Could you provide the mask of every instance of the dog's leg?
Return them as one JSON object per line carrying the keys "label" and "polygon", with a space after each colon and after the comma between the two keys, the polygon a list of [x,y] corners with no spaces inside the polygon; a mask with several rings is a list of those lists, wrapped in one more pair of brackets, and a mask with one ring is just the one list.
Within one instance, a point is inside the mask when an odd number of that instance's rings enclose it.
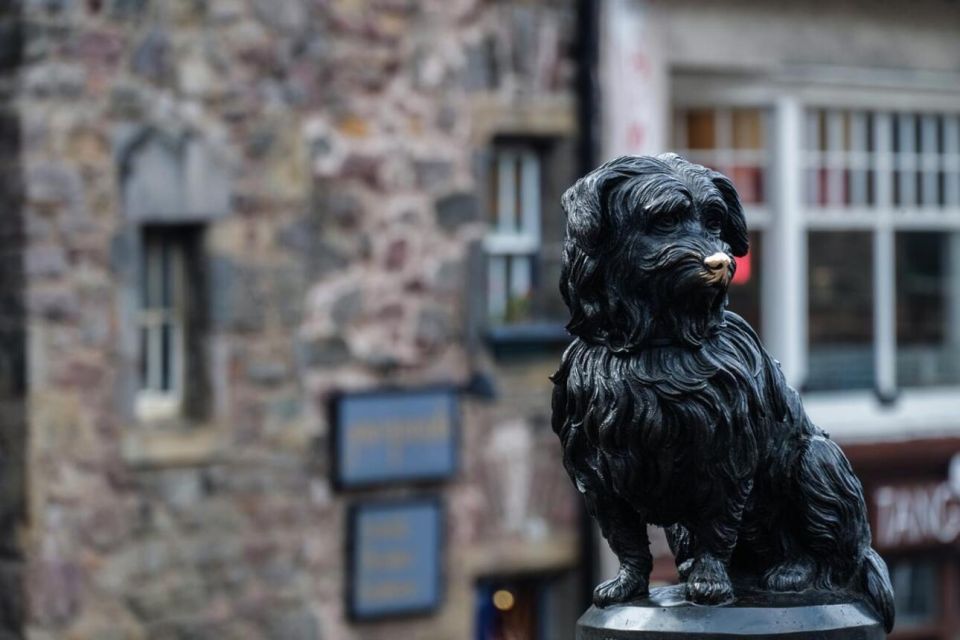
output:
{"label": "dog's leg", "polygon": [[[801,522],[794,545],[808,551],[807,559],[800,559],[801,564],[808,562],[813,566],[800,568],[794,573],[803,572],[807,580],[798,582],[797,587],[806,587],[817,581],[822,588],[846,582],[853,573],[870,542],[870,535],[861,485],[839,447],[833,441],[818,435],[807,439],[792,474],[795,479],[790,496]],[[774,567],[768,574],[785,572]]]}
{"label": "dog's leg", "polygon": [[698,604],[717,604],[729,601],[733,595],[732,585],[726,569],[737,542],[742,513],[752,486],[752,481],[745,481],[728,492],[729,499],[720,509],[716,510],[713,518],[706,519],[691,528],[693,534],[694,556],[686,578],[686,591],[688,599]]}
{"label": "dog's leg", "polygon": [[675,524],[665,528],[665,532],[669,547],[674,556],[675,563],[680,580],[685,581],[692,567],[695,547],[693,536],[687,528],[680,524]]}
{"label": "dog's leg", "polygon": [[649,591],[649,576],[652,569],[652,559],[647,532],[647,524],[634,509],[624,502],[615,498],[599,498],[595,495],[585,495],[588,508],[600,526],[601,532],[620,562],[620,567],[615,577],[602,583],[594,589],[593,602],[600,607],[623,602],[646,595]]}
{"label": "dog's leg", "polygon": [[813,586],[828,589],[844,586],[852,586],[860,591],[882,619],[886,632],[891,630],[895,620],[894,595],[885,563],[871,547],[871,539],[862,487],[846,458],[838,446],[824,435],[817,434],[807,439],[794,469],[793,499],[800,511],[802,525],[797,533],[797,544],[808,550],[815,562],[810,578]]}
{"label": "dog's leg", "polygon": [[588,512],[599,525],[601,532],[621,564],[616,577],[597,586],[594,591],[594,603],[601,607],[643,596],[648,593],[649,577],[652,567],[652,557],[649,547],[646,521],[629,503],[618,497],[604,481],[598,471],[600,464],[596,457],[598,453],[589,448],[581,431],[577,429],[570,429],[564,442],[564,465],[582,496]]}

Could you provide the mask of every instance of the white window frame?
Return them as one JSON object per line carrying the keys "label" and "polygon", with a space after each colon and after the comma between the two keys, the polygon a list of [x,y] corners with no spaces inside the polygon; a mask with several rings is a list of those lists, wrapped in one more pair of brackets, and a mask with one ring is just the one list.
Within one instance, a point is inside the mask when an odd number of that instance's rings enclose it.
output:
{"label": "white window frame", "polygon": [[[139,284],[138,335],[146,331],[146,350],[143,352],[143,341],[139,340],[142,361],[140,385],[135,399],[135,411],[138,418],[147,421],[173,418],[181,415],[184,395],[186,310],[185,246],[183,242],[173,234],[148,232],[144,234],[142,269],[146,270]],[[170,252],[168,265],[172,299],[169,307],[158,306],[146,308],[147,292],[144,287],[149,287],[158,297],[162,282],[162,253],[165,248]],[[168,345],[169,352],[166,356],[170,365],[168,390],[161,387],[163,353],[162,328],[165,324],[171,327],[171,339]]]}
{"label": "white window frame", "polygon": [[[844,441],[960,433],[960,386],[901,388],[896,387],[896,355],[894,235],[896,229],[960,230],[960,209],[913,207],[892,220],[892,215],[877,216],[877,209],[837,212],[824,207],[812,212],[804,197],[804,121],[809,109],[826,107],[881,112],[934,113],[959,113],[960,90],[944,88],[960,86],[956,75],[916,86],[912,73],[837,72],[819,75],[797,70],[778,77],[677,74],[672,83],[674,109],[763,107],[771,109],[771,167],[773,173],[767,198],[771,213],[765,222],[763,268],[765,276],[761,294],[764,340],[771,353],[781,361],[788,382],[796,387],[807,377],[808,331],[807,233],[811,230],[874,229],[874,324],[875,374],[879,392],[897,392],[897,402],[884,405],[873,391],[834,391],[805,394],[804,403],[813,419]],[[893,187],[877,176],[877,198],[886,197],[878,192]],[[960,310],[949,310],[960,319]]]}
{"label": "white window frame", "polygon": [[[860,110],[840,109],[808,103],[805,108],[808,136],[819,136],[819,120],[813,116],[816,111],[826,111],[828,152],[822,154],[804,149],[804,168],[819,167],[821,162],[838,169],[849,167],[864,170],[851,175],[863,178],[863,193],[851,193],[852,205],[846,205],[840,201],[842,172],[830,173],[826,206],[806,203],[804,214],[807,230],[855,231],[871,231],[873,246],[874,331],[874,365],[877,390],[890,397],[898,392],[897,368],[895,239],[898,230],[955,231],[960,229],[960,174],[955,172],[960,166],[960,148],[956,148],[960,132],[960,110],[924,113],[922,109],[896,111],[874,108]],[[862,138],[863,153],[845,154],[842,150],[842,120],[844,113],[849,113],[862,131],[854,138]],[[875,150],[868,156],[865,148],[866,120],[861,116],[868,111],[873,113],[874,141]],[[934,117],[944,115],[945,153],[941,155],[930,149],[937,146]],[[935,204],[938,171],[942,168],[955,170],[945,176],[944,205]],[[874,205],[866,204],[866,173],[869,167],[875,172]],[[900,131],[901,149],[895,153],[892,148],[891,125]],[[917,124],[918,114],[921,126],[921,149],[915,149],[912,133]],[[901,196],[899,205],[893,202],[893,188],[896,177]],[[921,171],[921,184],[919,192],[912,171]],[[818,193],[811,193],[810,202],[816,202]]]}
{"label": "white window frame", "polygon": [[[534,146],[519,144],[496,144],[493,148],[493,170],[497,172],[497,192],[491,206],[496,215],[496,222],[484,238],[483,244],[487,259],[487,319],[496,324],[511,324],[507,318],[511,298],[531,295],[534,284],[534,263],[541,250],[541,154]],[[519,169],[520,179],[516,177]]]}

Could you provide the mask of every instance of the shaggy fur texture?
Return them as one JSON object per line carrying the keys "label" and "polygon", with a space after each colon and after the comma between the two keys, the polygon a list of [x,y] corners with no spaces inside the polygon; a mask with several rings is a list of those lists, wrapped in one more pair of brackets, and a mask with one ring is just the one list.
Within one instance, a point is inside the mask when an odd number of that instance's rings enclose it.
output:
{"label": "shaggy fur texture", "polygon": [[[654,157],[622,157],[603,165],[577,182],[563,197],[567,225],[560,290],[572,316],[567,328],[575,335],[554,378],[553,427],[561,440],[565,467],[622,565],[617,577],[596,587],[593,600],[602,606],[646,595],[652,561],[645,529],[648,523],[664,526],[690,601],[717,604],[733,598],[732,579],[771,590],[848,589],[862,594],[877,611],[889,632],[894,618],[892,591],[885,565],[872,548],[862,489],[840,448],[806,417],[798,394],[785,383],[778,364],[766,353],[750,325],[726,309],[726,288],[735,267],[732,257],[746,254],[748,243],[745,221],[735,188],[726,177],[671,154]],[[728,272],[718,274],[717,259]]]}

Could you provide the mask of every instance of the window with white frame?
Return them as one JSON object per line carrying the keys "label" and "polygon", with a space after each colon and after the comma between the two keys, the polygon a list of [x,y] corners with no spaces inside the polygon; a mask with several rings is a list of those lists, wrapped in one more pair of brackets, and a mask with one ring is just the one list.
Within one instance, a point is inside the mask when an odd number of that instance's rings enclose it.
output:
{"label": "window with white frame", "polygon": [[144,228],[139,292],[140,388],[137,398],[137,415],[143,419],[169,418],[182,414],[185,408],[187,376],[192,367],[188,366],[189,333],[194,322],[190,315],[191,304],[190,295],[191,282],[189,267],[196,244],[196,228],[150,226]]}
{"label": "window with white frame", "polygon": [[516,324],[531,320],[534,288],[536,286],[538,257],[541,247],[541,155],[533,145],[514,144],[500,144],[494,147],[491,177],[490,204],[490,230],[483,242],[487,258],[487,319],[494,324]]}
{"label": "window with white frame", "polygon": [[809,323],[808,388],[815,389],[875,387],[885,390],[915,386],[960,384],[960,115],[953,113],[808,108],[805,115],[803,162],[805,179],[804,222],[808,232]]}

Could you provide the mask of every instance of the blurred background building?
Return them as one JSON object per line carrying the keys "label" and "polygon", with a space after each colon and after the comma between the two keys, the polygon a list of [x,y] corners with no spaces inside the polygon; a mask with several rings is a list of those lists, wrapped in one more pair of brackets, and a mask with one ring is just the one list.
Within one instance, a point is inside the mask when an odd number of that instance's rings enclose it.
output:
{"label": "blurred background building", "polygon": [[[864,484],[878,548],[888,561],[897,597],[897,638],[955,638],[960,631],[960,457],[960,171],[960,6],[950,2],[817,3],[707,2],[643,3],[616,0],[602,5],[599,81],[602,156],[672,149],[732,177],[747,208],[752,249],[738,267],[739,283],[731,287],[730,306],[755,326],[792,384],[802,391],[809,415],[842,444]],[[670,580],[673,571],[665,557],[662,576]]]}
{"label": "blurred background building", "polygon": [[[610,563],[560,465],[558,444],[549,427],[549,377],[567,340],[556,283],[563,226],[559,195],[581,173],[615,154],[674,150],[732,176],[748,209],[753,250],[739,265],[730,305],[756,327],[815,417],[843,445],[865,485],[877,545],[889,562],[898,598],[898,638],[956,638],[960,630],[960,207],[960,5],[949,0],[820,2],[581,0],[7,0],[0,7],[0,612],[4,637],[61,638],[565,638]],[[663,538],[656,538],[656,580],[675,579]]]}

